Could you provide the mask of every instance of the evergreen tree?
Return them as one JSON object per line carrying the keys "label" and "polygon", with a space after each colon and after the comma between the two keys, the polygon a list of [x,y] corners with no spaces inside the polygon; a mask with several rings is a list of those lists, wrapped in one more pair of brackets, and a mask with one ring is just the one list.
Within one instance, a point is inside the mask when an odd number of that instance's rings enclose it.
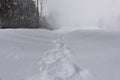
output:
{"label": "evergreen tree", "polygon": [[1,24],[2,28],[37,28],[41,27],[39,25],[38,19],[39,21],[39,14],[38,16],[37,6],[36,8],[35,4],[33,0],[0,0],[0,10]]}

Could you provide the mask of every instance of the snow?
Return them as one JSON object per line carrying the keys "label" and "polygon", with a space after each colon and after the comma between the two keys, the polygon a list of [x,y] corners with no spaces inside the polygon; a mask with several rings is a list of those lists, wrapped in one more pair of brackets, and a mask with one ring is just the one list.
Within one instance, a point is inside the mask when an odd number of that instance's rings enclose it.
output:
{"label": "snow", "polygon": [[53,41],[56,43],[54,43],[56,46],[56,48],[51,50],[47,52],[45,52],[45,55],[40,62],[41,67],[40,68],[40,73],[35,76],[28,79],[29,80],[81,80],[83,76],[84,79],[87,76],[84,76],[90,73],[85,73],[87,72],[81,69],[76,65],[71,62],[70,62],[72,58],[69,57],[72,57],[72,54],[68,47],[67,47],[63,41],[62,42],[61,35],[59,39],[60,40]]}
{"label": "snow", "polygon": [[[120,72],[119,55],[120,49],[119,51],[120,43],[120,32],[105,31],[99,30],[76,30],[72,31],[62,34],[62,38],[58,37],[62,33],[45,30],[39,30],[33,29],[29,30],[25,29],[24,30],[20,29],[12,30],[13,29],[10,30],[0,30],[0,78],[3,80],[43,80],[41,79],[48,80],[65,80],[66,76],[68,76],[72,75],[75,73],[77,74],[73,76],[69,79],[72,80],[119,80],[120,78],[119,76]],[[59,60],[60,58],[60,62],[56,62]]]}
{"label": "snow", "polygon": [[60,33],[67,33],[72,32],[78,30],[102,30],[97,26],[65,26],[67,27],[62,27],[59,29],[55,30],[55,32]]}

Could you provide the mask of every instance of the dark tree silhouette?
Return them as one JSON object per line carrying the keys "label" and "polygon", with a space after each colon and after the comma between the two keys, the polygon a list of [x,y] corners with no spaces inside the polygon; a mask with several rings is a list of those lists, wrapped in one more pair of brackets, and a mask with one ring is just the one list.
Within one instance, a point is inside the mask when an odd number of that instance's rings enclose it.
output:
{"label": "dark tree silhouette", "polygon": [[33,0],[0,0],[0,10],[1,26],[3,28],[38,28],[40,27],[39,24],[38,20],[39,22],[39,17],[38,13],[37,8],[35,5],[35,4]]}

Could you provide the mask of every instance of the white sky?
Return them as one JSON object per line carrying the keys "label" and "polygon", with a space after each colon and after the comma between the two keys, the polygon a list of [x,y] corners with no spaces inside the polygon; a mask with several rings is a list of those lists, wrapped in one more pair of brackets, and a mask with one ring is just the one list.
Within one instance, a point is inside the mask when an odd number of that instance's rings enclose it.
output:
{"label": "white sky", "polygon": [[93,26],[97,24],[99,19],[109,19],[109,17],[112,17],[120,15],[120,0],[46,0],[48,1],[47,4],[49,8],[49,10],[56,10],[54,11],[58,12],[61,26],[75,26],[73,25],[80,26],[78,25],[87,26]]}

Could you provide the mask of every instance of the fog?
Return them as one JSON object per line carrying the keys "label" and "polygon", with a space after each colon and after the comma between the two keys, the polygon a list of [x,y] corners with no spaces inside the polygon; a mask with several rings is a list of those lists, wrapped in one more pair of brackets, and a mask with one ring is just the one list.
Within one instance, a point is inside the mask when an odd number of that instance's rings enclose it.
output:
{"label": "fog", "polygon": [[[47,6],[49,11],[54,11],[58,14],[57,18],[59,19],[59,25],[62,26],[90,26],[88,27],[93,26],[97,26],[101,23],[105,23],[103,24],[108,26],[112,25],[113,28],[113,24],[114,25],[118,27],[118,24],[120,20],[119,18],[120,14],[120,0],[51,0],[47,0]],[[109,23],[113,22],[112,23],[112,24]]]}

